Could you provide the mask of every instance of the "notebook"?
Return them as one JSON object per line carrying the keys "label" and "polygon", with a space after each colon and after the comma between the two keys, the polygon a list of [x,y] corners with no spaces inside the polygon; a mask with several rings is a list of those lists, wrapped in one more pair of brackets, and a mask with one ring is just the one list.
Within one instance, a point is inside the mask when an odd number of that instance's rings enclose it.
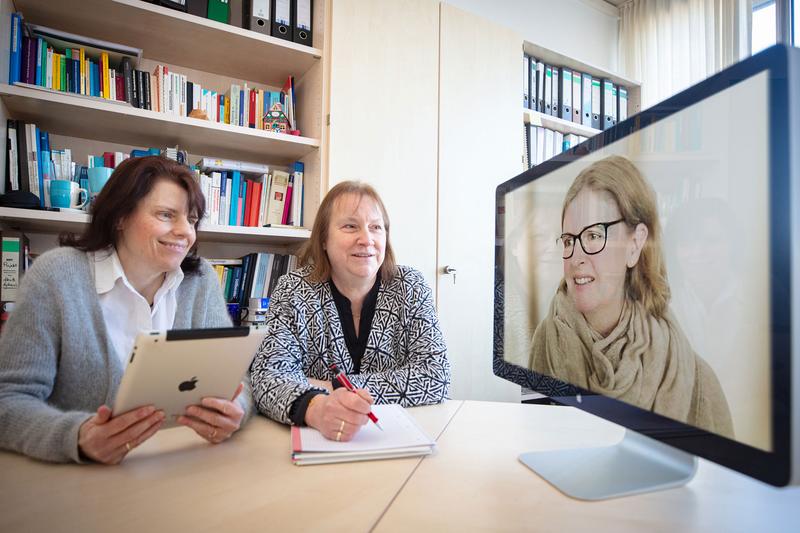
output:
{"label": "notebook", "polygon": [[373,405],[372,411],[378,418],[384,431],[380,430],[371,422],[366,425],[348,442],[338,442],[326,439],[320,432],[313,428],[293,426],[291,430],[293,451],[292,460],[295,465],[308,465],[371,460],[429,455],[435,450],[435,442],[419,427],[415,421],[402,406],[395,404]]}

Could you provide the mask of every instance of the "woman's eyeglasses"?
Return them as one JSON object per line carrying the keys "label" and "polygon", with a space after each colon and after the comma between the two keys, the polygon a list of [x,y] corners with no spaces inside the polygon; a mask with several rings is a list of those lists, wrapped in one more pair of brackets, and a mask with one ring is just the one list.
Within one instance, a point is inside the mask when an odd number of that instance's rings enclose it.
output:
{"label": "woman's eyeglasses", "polygon": [[609,222],[601,222],[590,225],[581,230],[578,235],[568,233],[564,233],[557,239],[557,243],[561,250],[563,260],[571,258],[574,253],[575,247],[575,242],[579,241],[584,253],[588,255],[594,255],[600,253],[606,247],[608,228],[625,220],[622,218],[617,220]]}

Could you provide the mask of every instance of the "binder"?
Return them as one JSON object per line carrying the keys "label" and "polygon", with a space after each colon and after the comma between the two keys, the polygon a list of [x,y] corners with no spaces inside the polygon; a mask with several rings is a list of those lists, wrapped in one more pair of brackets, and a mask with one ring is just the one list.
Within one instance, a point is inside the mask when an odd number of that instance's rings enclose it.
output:
{"label": "binder", "polygon": [[544,97],[544,108],[543,112],[548,115],[552,114],[551,110],[552,106],[552,67],[549,65],[545,65]]}
{"label": "binder", "polygon": [[554,156],[559,154],[563,152],[564,148],[564,137],[563,133],[558,131],[553,131],[553,138]]}
{"label": "binder", "polygon": [[308,46],[312,46],[312,0],[291,0],[292,40],[297,43]]}
{"label": "binder", "polygon": [[529,108],[538,111],[537,88],[537,75],[539,62],[536,58],[530,57],[529,74]]}
{"label": "binder", "polygon": [[600,80],[593,78],[591,82],[591,127],[595,129],[601,129],[601,91]]}
{"label": "binder", "polygon": [[539,60],[536,67],[536,83],[537,105],[536,110],[543,113],[545,110],[544,94],[545,90],[544,88],[545,84],[545,64]]}
{"label": "binder", "polygon": [[208,0],[207,19],[213,20],[224,23],[229,23],[230,17],[230,9],[229,0]]}
{"label": "binder", "polygon": [[523,55],[523,107],[526,109],[531,109],[529,96],[530,92],[530,72],[531,68],[530,63],[531,59],[528,55]]}
{"label": "binder", "polygon": [[554,131],[549,129],[544,130],[545,135],[544,144],[544,160],[547,160],[551,158],[555,155],[554,148]]}
{"label": "binder", "polygon": [[292,40],[291,21],[291,0],[271,0],[271,12],[272,16],[271,23],[271,35],[275,37],[291,41]]}
{"label": "binder", "polygon": [[551,112],[550,114],[554,116],[560,116],[560,103],[559,92],[560,88],[559,77],[559,67],[552,67],[552,85],[551,96],[552,94]]}
{"label": "binder", "polygon": [[618,121],[618,108],[617,104],[618,100],[618,85],[612,85],[612,101],[611,99],[612,110],[611,114],[612,120],[612,125],[616,125]]}
{"label": "binder", "polygon": [[244,26],[249,30],[264,34],[269,35],[271,30],[270,19],[270,0],[245,0],[243,3],[244,8],[243,19]]}
{"label": "binder", "polygon": [[602,81],[602,88],[601,111],[600,116],[601,120],[601,124],[600,128],[604,130],[610,127],[614,124],[613,111],[613,84],[610,80],[604,79]]}
{"label": "binder", "polygon": [[580,124],[582,120],[581,107],[582,109],[582,93],[581,91],[583,74],[573,70],[572,77],[573,82],[572,87],[572,106],[573,110],[572,117],[572,122],[575,123]]}
{"label": "binder", "polygon": [[628,92],[626,87],[619,86],[617,91],[618,97],[617,114],[619,122],[626,120],[628,116]]}
{"label": "binder", "polygon": [[559,94],[558,98],[560,106],[559,105],[557,117],[571,122],[572,117],[572,73],[571,69],[561,66],[559,74]]}
{"label": "binder", "polygon": [[582,110],[581,122],[584,126],[591,127],[592,123],[592,75],[585,73],[582,76],[582,87],[581,91],[582,95],[581,100],[581,112]]}
{"label": "binder", "polygon": [[537,164],[542,163],[546,158],[545,153],[546,130],[542,127],[537,127],[536,148],[536,158]]}
{"label": "binder", "polygon": [[187,11],[186,0],[159,0],[158,4],[166,7],[180,11],[185,12]]}
{"label": "binder", "polygon": [[207,16],[208,10],[208,0],[187,0],[187,13],[204,18],[208,17]]}
{"label": "binder", "polygon": [[534,126],[530,124],[524,124],[524,142],[523,165],[523,169],[527,170],[527,169],[531,168],[531,140],[534,133],[533,130]]}

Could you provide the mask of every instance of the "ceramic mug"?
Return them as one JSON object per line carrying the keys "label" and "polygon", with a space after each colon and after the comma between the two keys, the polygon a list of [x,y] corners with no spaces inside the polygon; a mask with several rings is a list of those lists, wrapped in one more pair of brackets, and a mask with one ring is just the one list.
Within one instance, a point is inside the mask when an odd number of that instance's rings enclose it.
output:
{"label": "ceramic mug", "polygon": [[53,207],[77,209],[83,208],[87,203],[89,198],[89,194],[87,190],[79,187],[77,182],[66,180],[50,180],[49,190],[51,205]]}
{"label": "ceramic mug", "polygon": [[92,200],[97,196],[110,177],[114,169],[103,167],[93,167],[87,169],[88,177],[88,184],[89,194]]}

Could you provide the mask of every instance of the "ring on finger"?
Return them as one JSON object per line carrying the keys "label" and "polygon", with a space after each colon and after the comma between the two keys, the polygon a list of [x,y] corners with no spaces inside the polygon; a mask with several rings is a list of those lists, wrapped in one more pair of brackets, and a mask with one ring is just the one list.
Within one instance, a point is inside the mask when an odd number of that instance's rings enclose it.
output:
{"label": "ring on finger", "polygon": [[132,449],[131,443],[126,441],[125,446],[128,452],[130,452]]}
{"label": "ring on finger", "polygon": [[214,428],[209,437],[210,439],[214,439],[216,437],[217,433],[217,428]]}
{"label": "ring on finger", "polygon": [[344,429],[345,425],[345,421],[343,420],[341,420],[341,423],[338,430],[339,433],[342,433]]}
{"label": "ring on finger", "polygon": [[341,440],[342,432],[343,431],[338,431],[336,434],[335,440],[338,442]]}

